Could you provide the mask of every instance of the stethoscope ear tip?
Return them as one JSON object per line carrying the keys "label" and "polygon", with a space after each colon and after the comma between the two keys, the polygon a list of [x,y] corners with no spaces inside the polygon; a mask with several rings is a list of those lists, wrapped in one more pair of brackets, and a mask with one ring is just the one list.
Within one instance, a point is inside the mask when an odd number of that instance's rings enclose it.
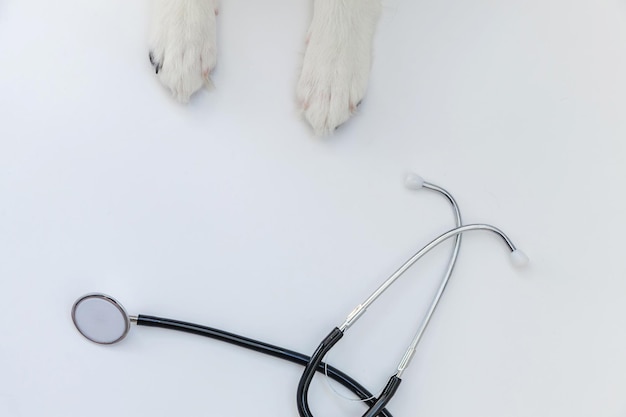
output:
{"label": "stethoscope ear tip", "polygon": [[514,249],[510,254],[510,258],[511,262],[515,267],[520,268],[525,268],[529,263],[529,259],[527,255],[519,249]]}
{"label": "stethoscope ear tip", "polygon": [[420,176],[414,173],[409,173],[405,175],[404,183],[406,188],[414,190],[418,190],[422,188],[424,183],[424,179]]}

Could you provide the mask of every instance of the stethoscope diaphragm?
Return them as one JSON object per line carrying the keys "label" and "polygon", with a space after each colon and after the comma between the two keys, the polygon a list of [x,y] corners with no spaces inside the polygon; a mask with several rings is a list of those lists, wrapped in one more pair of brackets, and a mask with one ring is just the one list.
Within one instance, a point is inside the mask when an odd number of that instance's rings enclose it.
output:
{"label": "stethoscope diaphragm", "polygon": [[71,315],[72,319],[78,331],[87,339],[95,343],[102,344],[113,344],[118,342],[125,338],[130,329],[130,319],[123,306],[115,299],[107,295],[99,293],[91,293],[80,298],[73,304]]}

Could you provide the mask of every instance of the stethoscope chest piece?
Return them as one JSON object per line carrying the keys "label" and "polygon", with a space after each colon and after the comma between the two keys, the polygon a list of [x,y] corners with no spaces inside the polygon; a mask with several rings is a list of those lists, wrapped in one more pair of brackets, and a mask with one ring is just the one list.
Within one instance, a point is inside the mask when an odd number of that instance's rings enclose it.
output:
{"label": "stethoscope chest piece", "polygon": [[122,305],[113,298],[104,294],[98,293],[91,293],[80,298],[73,304],[71,315],[73,321],[78,331],[86,338],[94,343],[103,344],[113,344],[118,342],[125,338],[130,329],[130,319]]}

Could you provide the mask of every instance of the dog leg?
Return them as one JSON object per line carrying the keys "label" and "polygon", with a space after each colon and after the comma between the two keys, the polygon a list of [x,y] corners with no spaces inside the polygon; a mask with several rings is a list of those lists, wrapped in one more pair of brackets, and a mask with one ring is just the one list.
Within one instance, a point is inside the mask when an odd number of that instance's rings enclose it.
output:
{"label": "dog leg", "polygon": [[371,63],[372,43],[374,33],[381,11],[381,0],[314,0],[314,11],[307,37],[307,45],[301,74],[297,88],[297,95],[303,114],[318,135],[328,134],[348,119],[355,111],[366,92]]}
{"label": "dog leg", "polygon": [[217,0],[153,0],[155,9],[149,57],[159,80],[165,86],[170,89],[174,97],[182,102],[187,102],[192,94],[198,90],[204,85],[211,85],[210,74],[216,63],[216,26]]}

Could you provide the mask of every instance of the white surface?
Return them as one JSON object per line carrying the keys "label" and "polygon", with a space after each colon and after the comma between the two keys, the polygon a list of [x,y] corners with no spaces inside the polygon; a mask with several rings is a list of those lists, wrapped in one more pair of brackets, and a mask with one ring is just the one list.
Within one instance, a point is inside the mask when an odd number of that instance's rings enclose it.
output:
{"label": "white surface", "polygon": [[[504,2],[482,0],[388,1],[378,30],[370,89],[358,115],[329,139],[315,139],[295,111],[294,91],[310,7],[307,2],[223,0],[218,23],[218,67],[214,75],[215,91],[198,94],[186,108],[172,100],[152,75],[146,48],[146,2],[64,0],[59,2],[6,0],[0,3],[0,294],[0,416],[200,416],[296,416],[295,393],[300,368],[207,339],[136,327],[122,344],[108,348],[86,342],[73,328],[69,313],[73,300],[84,293],[101,290],[119,299],[131,313],[153,314],[212,325],[307,353],[395,268],[428,240],[452,226],[451,212],[442,199],[426,191],[407,191],[401,182],[408,169],[452,191],[460,204],[466,222],[490,222],[506,231],[532,260],[524,272],[511,267],[498,240],[487,234],[466,235],[454,278],[390,409],[397,416],[626,416],[626,268],[624,264],[626,153],[626,5],[620,1],[513,0]],[[374,390],[384,383],[403,352],[439,278],[450,246],[445,246],[416,267],[351,329],[328,359]],[[361,415],[363,407],[338,401],[317,377],[311,400],[317,416]]]}

